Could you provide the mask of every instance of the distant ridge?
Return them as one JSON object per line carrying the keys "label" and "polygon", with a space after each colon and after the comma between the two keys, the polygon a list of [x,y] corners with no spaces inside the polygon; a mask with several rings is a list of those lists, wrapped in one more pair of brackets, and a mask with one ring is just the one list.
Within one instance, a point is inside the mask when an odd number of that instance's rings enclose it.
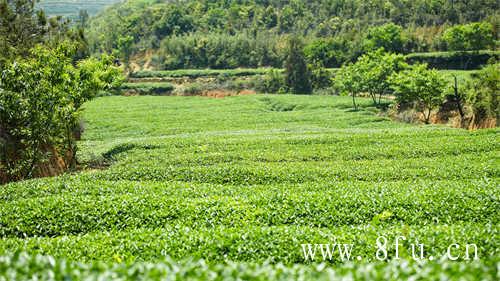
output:
{"label": "distant ridge", "polygon": [[105,8],[115,3],[123,1],[124,0],[42,0],[38,3],[38,7],[44,10],[48,16],[62,16],[72,18],[78,16],[80,10],[86,10],[90,16],[96,15],[97,13],[101,11]]}

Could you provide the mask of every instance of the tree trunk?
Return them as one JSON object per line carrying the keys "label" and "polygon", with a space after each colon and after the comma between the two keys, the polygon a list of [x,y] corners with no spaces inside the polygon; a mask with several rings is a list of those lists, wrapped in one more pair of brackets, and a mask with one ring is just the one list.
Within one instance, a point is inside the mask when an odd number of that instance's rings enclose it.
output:
{"label": "tree trunk", "polygon": [[430,107],[427,111],[427,115],[426,116],[424,111],[425,122],[426,124],[430,124],[430,120],[431,112],[432,109]]}
{"label": "tree trunk", "polygon": [[356,112],[358,109],[355,98],[355,93],[352,93],[352,97],[353,105]]}
{"label": "tree trunk", "polygon": [[377,102],[376,97],[374,93],[370,92],[370,96],[371,96],[375,106],[377,105]]}
{"label": "tree trunk", "polygon": [[461,122],[463,122],[465,115],[461,98],[459,95],[458,89],[458,85],[457,76],[454,75],[454,88],[455,102],[456,100],[458,110],[461,117]]}

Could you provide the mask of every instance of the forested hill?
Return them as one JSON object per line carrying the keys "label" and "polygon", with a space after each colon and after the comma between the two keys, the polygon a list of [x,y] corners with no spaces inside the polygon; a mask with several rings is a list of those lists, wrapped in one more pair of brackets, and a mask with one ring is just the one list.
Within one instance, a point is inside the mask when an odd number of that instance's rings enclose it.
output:
{"label": "forested hill", "polygon": [[[499,5],[497,0],[321,0],[310,1],[290,0],[242,0],[238,1],[216,0],[180,0],[176,1],[144,0],[128,0],[124,4],[113,6],[91,21],[88,32],[91,48],[95,51],[114,51],[127,60],[137,54],[149,52],[148,63],[156,68],[213,67],[223,67],[277,65],[281,64],[280,51],[283,36],[291,33],[301,35],[309,43],[318,38],[329,38],[328,42],[317,43],[318,49],[327,46],[328,52],[323,52],[329,65],[334,66],[358,56],[371,44],[377,45],[379,41],[390,41],[392,51],[407,53],[412,52],[444,51],[451,49],[442,38],[445,31],[452,26],[474,22],[485,22],[489,24],[486,28],[493,37],[497,36]],[[376,26],[383,26],[384,30],[377,33]],[[481,47],[493,48],[492,43]]]}
{"label": "forested hill", "polygon": [[110,5],[118,2],[122,2],[124,0],[39,0],[38,7],[42,9],[50,16],[62,16],[71,18],[75,18],[79,15],[80,11],[86,11],[90,16],[95,15]]}

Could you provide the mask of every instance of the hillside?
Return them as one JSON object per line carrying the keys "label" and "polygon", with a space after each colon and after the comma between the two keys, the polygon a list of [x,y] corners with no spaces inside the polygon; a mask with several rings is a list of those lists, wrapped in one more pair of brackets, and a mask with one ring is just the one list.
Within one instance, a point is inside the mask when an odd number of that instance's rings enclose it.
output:
{"label": "hillside", "polygon": [[107,7],[115,3],[121,2],[124,0],[42,0],[38,3],[38,7],[42,9],[50,16],[62,16],[66,17],[73,18],[77,17],[80,11],[84,10],[87,11],[90,16],[93,16]]}
{"label": "hillside", "polygon": [[487,34],[486,39],[477,39],[473,48],[484,49],[494,49],[498,34],[496,30],[498,25],[499,5],[496,0],[435,0],[398,1],[380,0],[373,1],[345,0],[298,1],[224,1],[194,0],[174,1],[136,0],[112,7],[91,21],[87,34],[93,52],[115,52],[126,62],[131,61],[140,65],[147,65],[154,69],[259,67],[264,66],[282,67],[286,37],[291,34],[301,36],[307,44],[306,50],[311,62],[319,62],[328,67],[339,67],[345,62],[353,61],[362,53],[381,47],[389,51],[401,53],[448,51],[456,48],[443,37],[446,30],[453,26],[484,21],[486,25],[478,29]]}

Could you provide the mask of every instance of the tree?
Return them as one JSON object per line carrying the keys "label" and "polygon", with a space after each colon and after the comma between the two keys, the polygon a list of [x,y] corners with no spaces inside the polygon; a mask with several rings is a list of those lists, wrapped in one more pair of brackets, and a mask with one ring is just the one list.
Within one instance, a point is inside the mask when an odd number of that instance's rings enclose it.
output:
{"label": "tree", "polygon": [[43,41],[44,37],[48,30],[48,21],[43,11],[35,12],[35,1],[19,0],[0,0],[0,66],[10,58],[17,56],[25,56],[34,45]]}
{"label": "tree", "polygon": [[407,40],[403,35],[403,31],[402,27],[397,25],[393,23],[389,23],[378,27],[374,27],[368,30],[368,33],[365,39],[364,45],[365,51],[371,51],[383,48],[389,52],[403,53],[404,44],[405,44]]}
{"label": "tree", "polygon": [[396,96],[398,103],[413,103],[418,106],[424,117],[426,125],[430,123],[430,118],[432,110],[443,102],[443,94],[446,83],[441,74],[436,69],[429,70],[426,64],[420,64],[410,67],[410,68],[399,73],[395,73],[390,80],[391,80],[391,86]]}
{"label": "tree", "polygon": [[261,23],[267,28],[272,28],[277,26],[278,22],[278,17],[274,10],[273,6],[268,6],[263,12],[260,18]]}
{"label": "tree", "polygon": [[495,40],[494,39],[493,27],[490,23],[484,22],[474,23],[463,25],[457,25],[450,28],[445,31],[442,37],[443,40],[446,44],[448,49],[452,51],[468,51],[481,50],[491,48],[494,44]]}
{"label": "tree", "polygon": [[354,110],[358,111],[358,106],[356,102],[356,95],[362,92],[363,87],[361,85],[362,78],[358,69],[357,70],[357,65],[351,63],[343,66],[340,70],[338,70],[335,76],[334,81],[335,88],[343,95],[351,95],[353,104]]}
{"label": "tree", "polygon": [[405,69],[407,65],[403,56],[395,54],[387,53],[382,49],[380,49],[374,52],[371,52],[360,57],[356,63],[356,69],[359,74],[361,87],[363,92],[369,93],[369,94],[373,101],[374,105],[379,106],[381,105],[381,100],[382,96],[388,94],[391,90],[390,78],[393,74]]}
{"label": "tree", "polygon": [[310,63],[321,63],[323,66],[332,68],[335,67],[339,67],[345,62],[349,60],[349,46],[347,41],[342,39],[336,38],[321,38],[315,40],[306,46],[304,50],[306,57]]}
{"label": "tree", "polygon": [[123,61],[125,65],[125,68],[128,70],[130,58],[132,54],[132,49],[134,41],[133,37],[129,35],[125,35],[127,36],[121,37],[119,38],[117,44],[118,52],[120,57]]}
{"label": "tree", "polygon": [[312,94],[311,77],[310,71],[308,68],[303,49],[303,43],[298,37],[291,36],[288,41],[287,55],[285,63],[285,78],[286,84],[292,93],[297,94]]}
{"label": "tree", "polygon": [[193,29],[193,21],[191,17],[181,8],[177,6],[171,6],[167,9],[165,9],[163,14],[159,20],[154,23],[153,27],[154,33],[159,40],[167,36],[174,34],[181,34],[189,32]]}

